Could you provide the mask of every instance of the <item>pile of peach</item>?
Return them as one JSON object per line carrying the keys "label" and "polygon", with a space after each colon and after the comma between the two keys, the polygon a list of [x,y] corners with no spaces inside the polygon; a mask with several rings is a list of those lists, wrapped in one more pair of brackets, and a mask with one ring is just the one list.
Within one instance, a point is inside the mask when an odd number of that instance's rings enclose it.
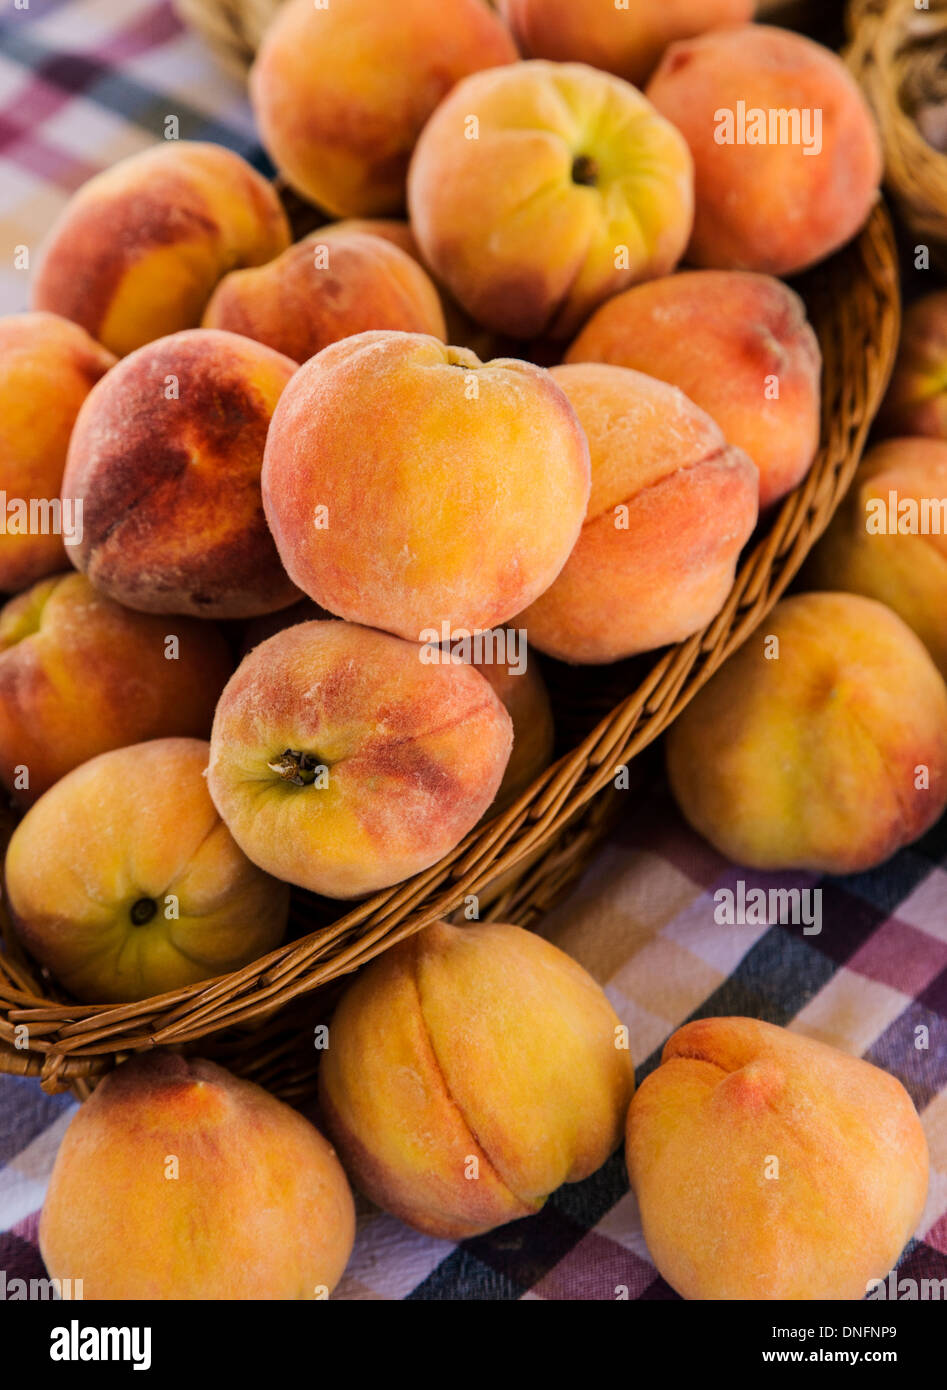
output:
{"label": "pile of peach", "polygon": [[[818,263],[859,233],[877,197],[882,156],[868,108],[836,55],[800,36],[751,22],[750,0],[501,0],[496,11],[480,0],[288,0],[265,39],[249,84],[263,143],[286,183],[334,220],[294,244],[276,188],[226,148],[172,140],[119,163],[80,188],[51,232],[32,281],[33,312],[0,320],[0,627],[0,782],[21,812],[4,863],[5,899],[24,947],[73,997],[101,1004],[143,999],[243,967],[281,943],[293,884],[341,900],[390,887],[440,861],[486,816],[513,802],[553,757],[553,711],[536,663],[509,658],[520,634],[548,659],[593,666],[653,651],[702,631],[721,611],[756,521],[806,477],[820,440],[821,355],[801,299],[782,279]],[[515,928],[440,926],[394,949],[356,981],[337,1014],[322,1074],[322,1109],[348,1170],[367,1194],[426,1231],[464,1235],[534,1211],[558,1184],[591,1174],[620,1142],[634,1082],[620,1027],[598,987],[561,953]],[[878,863],[929,826],[947,805],[947,687],[906,618],[944,666],[937,548],[916,562],[892,544],[881,567],[844,536],[816,562],[835,593],[788,599],[689,707],[668,741],[670,781],[686,815],[715,845],[747,864],[848,870]],[[904,1093],[873,1069],[747,1019],[678,1034],[629,1111],[629,1163],[658,1267],[687,1296],[853,1296],[895,1259],[923,1203],[923,1139]],[[86,1295],[315,1297],[338,1280],[352,1243],[352,1198],[333,1152],[296,1114],[206,1063],[132,1063],[103,1085],[69,1129],[47,1206],[43,1247],[53,1273],[86,1278]],[[271,1209],[245,1177],[213,1168],[221,1144],[260,1154],[256,1182],[282,1194]],[[139,1204],[142,1247],[115,1229],[115,1259],[108,1197],[118,1183]],[[134,1122],[144,1109],[153,1162],[170,1148],[192,1160],[171,1201]],[[273,1226],[252,1222],[220,1271],[221,1223],[265,1205]],[[753,1165],[767,1150],[785,1152],[789,1179],[768,1195]],[[889,462],[921,482],[946,463],[912,451]],[[181,1222],[205,1233],[198,1251],[152,1240]],[[827,1231],[814,1237],[798,1216],[819,1191]],[[846,1142],[802,1143],[802,1111],[818,1136],[845,1124]],[[902,418],[924,373],[918,366],[892,398]],[[453,642],[486,637],[495,654],[458,658]],[[879,1139],[869,1121],[878,1103],[897,1118]]]}

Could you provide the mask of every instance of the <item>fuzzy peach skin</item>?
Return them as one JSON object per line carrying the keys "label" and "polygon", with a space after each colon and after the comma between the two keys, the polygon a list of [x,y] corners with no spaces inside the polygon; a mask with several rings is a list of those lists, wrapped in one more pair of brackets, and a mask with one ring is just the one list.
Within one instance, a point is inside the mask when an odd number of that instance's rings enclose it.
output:
{"label": "fuzzy peach skin", "polygon": [[842,875],[875,867],[928,829],[947,807],[947,686],[920,641],[894,612],[872,599],[845,593],[807,593],[781,601],[758,629],[696,695],[671,727],[667,741],[667,764],[672,790],[685,818],[720,852],[739,864],[766,870],[796,868]]}
{"label": "fuzzy peach skin", "polygon": [[482,0],[451,0],[451,4],[433,4],[428,0],[400,0],[397,5],[379,4],[377,0],[332,0],[331,5],[315,7],[311,0],[288,0],[269,27],[250,75],[250,96],[264,143],[276,165],[298,192],[337,217],[385,215],[403,208],[408,162],[422,125],[458,80],[478,70],[515,62],[518,54],[508,30]]}
{"label": "fuzzy peach skin", "polygon": [[199,329],[171,335],[143,348],[122,361],[90,395],[81,410],[70,442],[62,496],[83,502],[83,539],[70,550],[70,558],[103,593],[136,610],[217,618],[249,617],[286,607],[300,596],[284,572],[266,523],[260,489],[260,472],[269,424],[279,396],[297,367],[293,360],[245,337],[217,330]]}
{"label": "fuzzy peach skin", "polygon": [[627,1120],[626,1157],[649,1251],[663,1279],[688,1300],[859,1300],[890,1271],[921,1218],[928,1186],[928,1151],[923,1129],[908,1093],[896,1079],[879,1068],[822,1043],[756,1019],[735,1017],[698,1019],[675,1032],[664,1047],[661,1065],[645,1079],[632,1101]]}
{"label": "fuzzy peach skin", "polygon": [[774,277],[738,271],[689,271],[661,278],[626,291],[597,310],[568,351],[566,362],[605,362],[642,371],[678,387],[717,422],[729,442],[746,452],[756,464],[760,475],[760,506],[763,510],[795,487],[810,468],[819,442],[820,418],[821,351],[800,297]]}
{"label": "fuzzy peach skin", "polygon": [[6,895],[18,936],[29,951],[74,997],[96,1003],[124,1002],[146,998],[241,968],[277,946],[285,933],[290,889],[262,872],[238,848],[211,801],[205,779],[209,748],[203,740],[168,738],[111,750],[77,767],[41,797],[18,825],[9,844],[4,869]]}
{"label": "fuzzy peach skin", "polygon": [[326,1297],[340,1279],[354,1244],[355,1209],[347,1180],[332,1148],[306,1118],[261,1088],[208,1061],[178,1056],[163,1050],[132,1058],[107,1076],[71,1119],[56,1157],[40,1221],[39,1246],[50,1276],[81,1281],[84,1300],[312,1300]]}
{"label": "fuzzy peach skin", "polygon": [[354,897],[393,884],[432,865],[458,843],[495,799],[513,744],[511,719],[483,676],[469,666],[422,664],[418,647],[384,633],[336,621],[313,621],[292,626],[255,647],[240,665],[219,699],[213,727],[208,783],[212,797],[238,844],[254,862],[280,878],[334,898]]}
{"label": "fuzzy peach skin", "polygon": [[906,307],[904,312],[899,350],[889,387],[879,415],[878,425],[886,434],[911,435],[947,439],[947,291],[937,291],[923,296]]}
{"label": "fuzzy peach skin", "polygon": [[71,571],[38,582],[0,609],[0,782],[21,806],[27,806],[73,768],[104,751],[149,739],[173,736],[207,737],[215,706],[233,665],[225,639],[214,625],[187,618],[168,619],[129,611],[96,591],[85,576]]}
{"label": "fuzzy peach skin", "polygon": [[[76,324],[55,315],[37,312],[0,318],[0,592],[19,592],[38,579],[67,565],[63,523],[56,524],[55,509],[58,503],[69,438],[79,409],[91,389],[114,363],[116,359]],[[35,519],[11,509],[12,503],[34,504]]]}
{"label": "fuzzy peach skin", "polygon": [[366,968],[345,993],[333,1017],[319,1075],[320,1102],[327,1127],[356,1186],[381,1207],[428,1234],[456,1241],[539,1211],[548,1195],[563,1183],[579,1181],[597,1170],[618,1146],[634,1082],[630,1053],[619,1046],[619,1022],[599,985],[567,955],[531,932],[498,922],[455,927],[439,921],[393,947]]}
{"label": "fuzzy peach skin", "polygon": [[[923,438],[891,439],[873,447],[862,459],[853,484],[824,535],[811,554],[803,573],[807,587],[848,591],[876,599],[892,608],[922,640],[943,675],[947,679],[947,629],[942,618],[947,604],[947,441]],[[925,507],[936,509],[925,524]]]}
{"label": "fuzzy peach skin", "polygon": [[33,307],[72,319],[119,357],[161,336],[197,326],[216,283],[234,268],[261,264],[280,254],[290,243],[289,226],[274,188],[236,153],[211,143],[172,141],[122,160],[85,183],[68,203],[44,245],[33,287]]}
{"label": "fuzzy peach skin", "polygon": [[[331,346],[301,367],[280,400],[268,435],[262,477],[265,513],[287,572],[297,586],[331,613],[420,642],[447,621],[452,628],[487,629],[504,623],[547,588],[563,566],[579,534],[589,494],[589,460],[585,437],[567,398],[548,373],[524,362],[501,358],[484,364],[468,350],[450,347],[430,336],[376,332],[362,334]],[[324,525],[314,524],[316,506],[324,507]]]}
{"label": "fuzzy peach skin", "polygon": [[558,579],[515,621],[527,630],[531,645],[562,660],[580,664],[606,663],[684,639],[707,624],[720,610],[732,586],[737,559],[757,520],[758,473],[750,458],[727,443],[717,424],[677,389],[631,369],[592,362],[556,367],[549,372],[572,404],[590,442],[592,474],[591,497],[581,535]]}
{"label": "fuzzy peach skin", "polygon": [[686,247],[693,219],[693,170],[688,148],[679,132],[634,88],[618,78],[583,65],[536,61],[476,74],[460,84],[434,113],[421,135],[410,167],[408,193],[412,228],[426,262],[464,308],[484,327],[519,338],[570,338],[597,305],[629,285],[671,271]]}
{"label": "fuzzy peach skin", "polygon": [[[876,202],[882,171],[881,147],[874,120],[863,94],[840,59],[826,48],[800,35],[764,25],[748,25],[714,31],[670,46],[645,91],[652,104],[684,134],[695,163],[696,216],[686,260],[700,267],[756,271],[779,275],[796,273],[824,258],[854,237]],[[766,143],[738,143],[744,131],[739,113],[764,112]],[[801,112],[797,131],[775,129],[776,142],[769,143],[769,111]],[[821,111],[821,137],[801,124]],[[728,111],[734,118],[733,142],[725,125]],[[759,133],[754,125],[747,125],[751,137]]]}
{"label": "fuzzy peach skin", "polygon": [[615,74],[639,87],[645,82],[670,42],[723,26],[742,23],[753,18],[754,0],[633,0],[622,8],[610,0],[517,0],[498,0],[498,11],[509,24],[524,57],[580,62]]}
{"label": "fuzzy peach skin", "polygon": [[447,329],[437,290],[417,261],[401,250],[388,238],[329,229],[316,231],[264,267],[234,272],[224,278],[212,297],[204,317],[204,326],[244,334],[301,363],[335,341],[365,331],[387,329],[428,334],[444,339]]}

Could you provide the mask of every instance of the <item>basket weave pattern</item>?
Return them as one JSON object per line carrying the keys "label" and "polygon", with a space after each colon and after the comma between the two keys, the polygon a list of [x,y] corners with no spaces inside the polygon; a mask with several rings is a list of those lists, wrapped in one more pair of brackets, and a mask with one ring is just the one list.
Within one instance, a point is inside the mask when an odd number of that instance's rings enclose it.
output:
{"label": "basket weave pattern", "polygon": [[927,142],[913,118],[918,105],[928,98],[947,100],[947,0],[930,0],[930,10],[916,10],[913,0],[850,0],[847,16],[849,44],[844,57],[872,107],[880,129],[885,159],[885,183],[908,227],[940,264],[947,263],[947,156]]}
{"label": "basket weave pattern", "polygon": [[[638,665],[565,672],[584,700],[586,733],[505,812],[471,832],[451,853],[425,872],[365,900],[325,924],[326,905],[301,893],[294,898],[294,929],[305,933],[240,971],[157,997],[119,1006],[82,1005],[66,999],[23,955],[0,908],[5,950],[0,955],[0,1070],[39,1077],[50,1092],[70,1087],[81,1096],[127,1053],[157,1046],[194,1046],[288,1098],[305,1090],[316,1063],[311,1040],[312,1021],[327,1008],[333,993],[322,989],[436,918],[449,917],[473,894],[490,904],[485,916],[527,925],[548,909],[582,866],[621,801],[614,774],[664,731],[701,686],[769,612],[826,526],[854,473],[893,363],[900,320],[895,248],[889,217],[880,203],[858,239],[799,284],[821,344],[824,362],[821,443],[813,469],[746,551],[726,606],[704,631]],[[560,691],[551,685],[557,717],[568,702],[569,683]],[[496,897],[490,898],[490,885],[517,866]]]}

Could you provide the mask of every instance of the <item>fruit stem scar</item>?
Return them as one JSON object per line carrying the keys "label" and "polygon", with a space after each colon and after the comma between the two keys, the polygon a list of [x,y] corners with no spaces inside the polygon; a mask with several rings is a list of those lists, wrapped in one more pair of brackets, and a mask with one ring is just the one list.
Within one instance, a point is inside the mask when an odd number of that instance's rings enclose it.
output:
{"label": "fruit stem scar", "polygon": [[133,924],[137,926],[145,925],[153,918],[157,911],[157,904],[153,898],[143,897],[133,903],[130,910],[130,917]]}
{"label": "fruit stem scar", "polygon": [[579,185],[593,186],[597,181],[599,171],[597,163],[593,157],[581,153],[573,160],[571,175],[573,182]]}
{"label": "fruit stem scar", "polygon": [[267,766],[283,780],[297,786],[306,786],[314,783],[318,770],[327,764],[316,755],[294,750],[287,749],[279,756],[268,762]]}

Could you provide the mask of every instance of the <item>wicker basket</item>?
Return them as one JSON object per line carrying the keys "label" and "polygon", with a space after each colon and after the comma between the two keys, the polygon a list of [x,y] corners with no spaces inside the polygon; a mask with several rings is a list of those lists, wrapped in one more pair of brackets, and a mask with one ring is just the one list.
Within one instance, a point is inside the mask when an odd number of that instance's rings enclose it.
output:
{"label": "wicker basket", "polygon": [[201,35],[212,49],[219,62],[236,78],[243,80],[254,58],[263,34],[284,0],[173,0],[175,9],[182,21]]}
{"label": "wicker basket", "polygon": [[24,957],[0,908],[5,950],[0,955],[0,1070],[39,1077],[50,1092],[70,1087],[80,1096],[128,1053],[161,1045],[197,1049],[288,1098],[306,1092],[316,1068],[311,1029],[334,1001],[330,984],[434,919],[454,914],[472,893],[489,906],[486,917],[528,925],[544,912],[577,875],[625,794],[614,787],[615,772],[659,736],[719,665],[761,621],[796,573],[811,546],[823,531],[852,478],[893,362],[899,330],[899,297],[893,234],[885,208],[879,203],[858,239],[800,283],[824,356],[822,439],[813,470],[746,551],[724,610],[703,632],[662,653],[605,668],[569,668],[550,661],[546,668],[564,754],[506,811],[469,834],[457,848],[429,870],[352,907],[295,892],[288,943],[238,972],[139,1002],[118,1006],[82,1005],[69,1000]]}
{"label": "wicker basket", "polygon": [[[947,264],[947,157],[924,137],[915,118],[933,115],[934,104],[947,103],[947,0],[930,0],[930,10],[917,10],[913,0],[851,0],[847,18],[850,43],[844,56],[871,104],[881,130],[885,159],[885,182],[901,216],[919,243],[930,247],[932,258],[941,265]],[[941,137],[947,140],[947,119]]]}

